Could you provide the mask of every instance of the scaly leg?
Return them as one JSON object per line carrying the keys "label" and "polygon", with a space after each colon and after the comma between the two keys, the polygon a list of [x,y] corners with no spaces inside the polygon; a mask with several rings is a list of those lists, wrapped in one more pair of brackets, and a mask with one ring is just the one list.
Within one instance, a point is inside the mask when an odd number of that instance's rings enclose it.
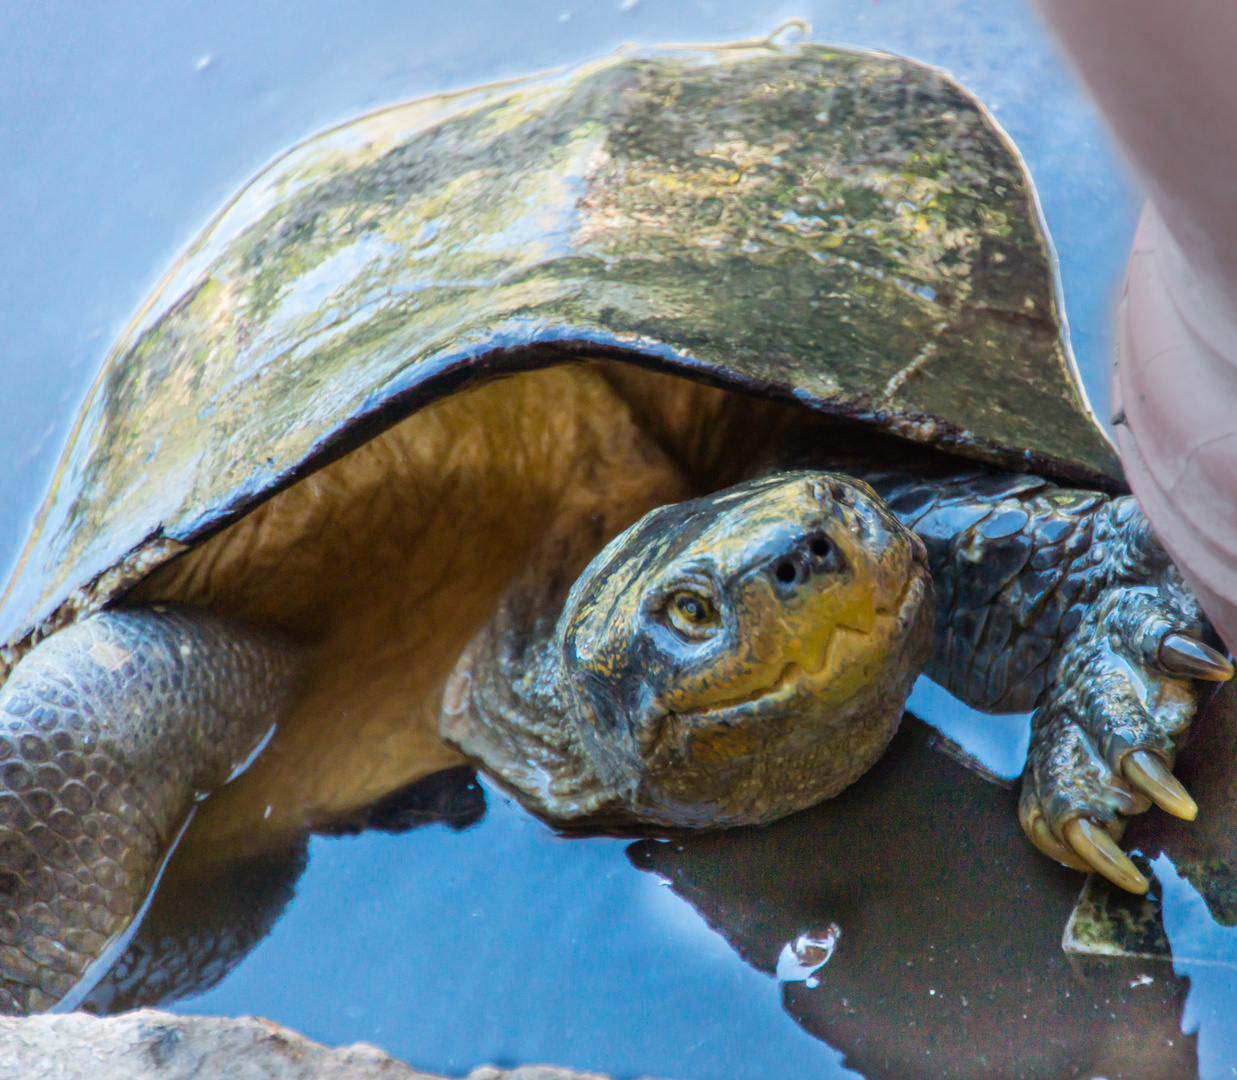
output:
{"label": "scaly leg", "polygon": [[1233,674],[1231,663],[1199,640],[1204,627],[1201,611],[1132,498],[1111,503],[1109,521],[1112,550],[1107,580],[1059,651],[1050,685],[1037,713],[1020,802],[1020,816],[1025,831],[1040,848],[1067,865],[1096,870],[1130,892],[1145,892],[1148,883],[1116,845],[1127,815],[1145,810],[1153,802],[1171,814],[1191,821],[1198,808],[1171,772],[1180,739],[1192,723],[1197,697],[1192,679],[1223,681]]}
{"label": "scaly leg", "polygon": [[21,1014],[49,1009],[82,983],[93,963],[121,936],[141,909],[168,850],[196,799],[225,782],[261,745],[296,687],[298,662],[291,645],[198,610],[154,604],[150,608],[103,612],[50,636],[18,664],[0,691],[0,1013]]}
{"label": "scaly leg", "polygon": [[1198,606],[1132,498],[1060,489],[1038,478],[1016,474],[971,473],[933,479],[888,471],[867,476],[897,515],[926,542],[937,592],[937,642],[928,674],[968,703],[991,712],[1036,710],[1019,814],[1028,837],[1044,852],[1071,867],[1097,871],[1129,891],[1144,892],[1148,883],[1117,846],[1125,817],[1156,804],[1179,817],[1192,818],[1197,808],[1171,772],[1179,740],[1192,720],[1198,701],[1193,679],[1222,680],[1232,677],[1232,664],[1201,641],[1205,626]]}

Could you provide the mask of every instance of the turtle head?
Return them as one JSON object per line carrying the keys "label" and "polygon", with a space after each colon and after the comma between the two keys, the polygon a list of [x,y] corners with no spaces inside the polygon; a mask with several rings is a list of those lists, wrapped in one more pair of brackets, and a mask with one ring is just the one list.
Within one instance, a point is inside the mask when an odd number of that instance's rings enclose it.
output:
{"label": "turtle head", "polygon": [[616,538],[593,560],[572,589],[558,624],[559,656],[571,703],[570,714],[594,769],[625,810],[639,819],[674,826],[722,826],[767,821],[827,798],[854,780],[876,760],[896,730],[910,686],[932,648],[932,588],[923,547],[864,483],[819,472],[798,472],[755,480],[703,498],[656,509]]}

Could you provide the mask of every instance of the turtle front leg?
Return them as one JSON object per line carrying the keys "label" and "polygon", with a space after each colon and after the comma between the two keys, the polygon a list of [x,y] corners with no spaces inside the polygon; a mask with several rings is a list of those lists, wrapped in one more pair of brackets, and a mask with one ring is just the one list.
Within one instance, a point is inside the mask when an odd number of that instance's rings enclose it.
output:
{"label": "turtle front leg", "polygon": [[1199,607],[1132,498],[1060,489],[1032,475],[973,473],[933,480],[886,472],[868,477],[897,515],[925,541],[937,591],[937,641],[928,674],[970,705],[993,712],[1034,710],[1032,741],[1023,780],[1019,819],[1033,844],[1071,868],[1097,871],[1129,891],[1145,891],[1147,882],[1117,845],[1126,816],[1156,805],[1180,817],[1193,818],[1196,806],[1171,772],[1180,739],[1192,721],[1198,701],[1194,680],[1225,680],[1233,674],[1231,663],[1201,641],[1205,625]]}
{"label": "turtle front leg", "polygon": [[300,663],[292,646],[280,640],[192,608],[156,604],[147,608],[106,611],[60,631],[41,643],[18,664],[0,691],[0,1014],[39,1012],[85,992],[139,914],[169,850],[197,799],[225,782],[259,748],[294,691]]}
{"label": "turtle front leg", "polygon": [[1096,525],[1096,546],[1107,555],[1097,561],[1099,588],[1078,624],[1059,645],[1047,689],[1034,718],[1032,740],[1024,773],[1019,813],[1025,833],[1040,849],[1069,866],[1098,872],[1130,892],[1145,892],[1148,883],[1117,845],[1127,815],[1144,811],[1153,803],[1173,815],[1192,821],[1198,808],[1171,772],[1180,740],[1193,720],[1197,702],[1194,679],[1225,681],[1234,673],[1228,660],[1200,640],[1205,627],[1201,610],[1132,498],[1125,497],[1108,504]]}

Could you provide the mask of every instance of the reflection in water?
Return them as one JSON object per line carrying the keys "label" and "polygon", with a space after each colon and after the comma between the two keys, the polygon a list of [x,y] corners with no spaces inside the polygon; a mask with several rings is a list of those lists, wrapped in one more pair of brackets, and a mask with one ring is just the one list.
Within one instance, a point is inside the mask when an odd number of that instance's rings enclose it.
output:
{"label": "reflection in water", "polygon": [[[483,794],[467,769],[444,770],[328,828],[353,839],[319,840],[304,841],[232,862],[177,856],[130,951],[90,998],[98,1012],[187,998],[184,1010],[265,1013],[333,1043],[367,1038],[419,1065],[460,1072],[486,1058],[509,1062],[550,1059],[617,1073],[699,1077],[843,1075],[852,1068],[872,1080],[943,1076],[1213,1078],[1233,1076],[1237,1058],[1230,1004],[1237,989],[1235,892],[1237,692],[1228,687],[1213,699],[1179,765],[1203,809],[1193,827],[1154,813],[1134,822],[1128,834],[1158,878],[1150,903],[1121,901],[1090,888],[1092,918],[1067,955],[1060,939],[1079,893],[1080,876],[1043,860],[1023,839],[1014,814],[1015,793],[986,782],[937,749],[938,735],[911,718],[877,768],[837,799],[767,827],[623,841],[558,837],[494,790],[484,821],[462,832],[411,828],[434,820],[465,828],[483,815]],[[374,829],[397,834],[375,846]]]}
{"label": "reflection in water", "polygon": [[830,923],[823,932],[812,935],[805,933],[798,936],[795,940],[784,945],[777,961],[776,974],[779,982],[803,982],[811,989],[819,985],[818,971],[831,959],[842,931],[836,923]]}
{"label": "reflection in water", "polygon": [[270,931],[294,895],[296,883],[307,865],[307,845],[303,840],[284,849],[209,867],[200,875],[187,865],[176,875],[165,878],[143,922],[123,956],[90,993],[81,1007],[102,1015],[143,1007],[159,1007],[209,990],[225,977]]}
{"label": "reflection in water", "polygon": [[745,965],[680,897],[628,863],[624,839],[562,839],[488,785],[489,809],[481,823],[458,833],[434,826],[396,835],[367,833],[347,838],[310,838],[309,867],[297,885],[297,895],[266,939],[216,989],[174,1007],[176,1012],[267,1015],[330,1045],[363,1039],[422,1069],[460,1076],[484,1061],[508,1064],[551,1061],[625,1077],[647,1076],[701,1080],[778,1080],[790,1075],[852,1080],[835,1051],[806,1033],[783,1011],[776,980]]}
{"label": "reflection in water", "polygon": [[1237,927],[1217,924],[1202,896],[1187,879],[1178,875],[1169,857],[1161,853],[1152,864],[1163,891],[1163,923],[1174,952],[1185,957],[1201,957],[1174,961],[1174,972],[1179,976],[1189,976],[1190,986],[1181,1023],[1183,1032],[1197,1033],[1199,1074],[1207,1079],[1237,1076],[1237,1020],[1234,1016],[1234,984],[1237,980]]}
{"label": "reflection in water", "polygon": [[908,711],[930,723],[954,745],[941,748],[995,782],[1016,782],[1021,775],[1030,742],[1032,713],[1018,713],[990,715],[971,708],[925,676],[921,676],[915,684],[906,705]]}
{"label": "reflection in water", "polygon": [[[270,931],[294,895],[297,882],[307,866],[308,836],[301,834],[260,853],[223,861],[197,858],[192,839],[176,853],[142,923],[125,953],[88,996],[82,1007],[95,1013],[113,1013],[133,1008],[166,1006],[179,999],[204,993],[220,982]],[[323,831],[333,835],[355,834],[365,830],[398,833],[440,821],[457,830],[476,823],[485,813],[484,796],[469,767],[446,769],[380,799],[371,806],[343,817]]]}
{"label": "reflection in water", "polygon": [[[12,24],[7,82],[32,118],[5,127],[6,148],[34,163],[5,177],[44,193],[32,213],[21,194],[7,199],[6,237],[22,246],[3,312],[8,343],[28,360],[7,366],[27,404],[5,419],[5,460],[37,463],[5,473],[0,564],[24,533],[64,434],[65,402],[83,394],[107,337],[96,326],[122,319],[142,295],[151,268],[170,255],[167,229],[201,217],[272,150],[324,122],[421,86],[464,85],[492,75],[495,59],[510,73],[548,67],[602,51],[611,39],[689,40],[750,34],[753,6],[737,3],[576,5],[571,21],[559,22],[561,5],[473,5],[464,19],[456,7],[379,3],[359,14],[340,5],[309,4],[291,26],[281,5],[200,4],[186,19],[126,1],[93,10],[40,6]],[[612,840],[563,842],[500,801],[483,824],[461,835],[436,827],[403,834],[310,841],[307,871],[303,843],[212,874],[180,857],[133,949],[172,930],[215,925],[245,941],[222,952],[236,959],[270,931],[268,939],[206,998],[189,998],[185,1011],[266,1012],[308,1029],[306,998],[325,998],[332,1042],[368,1038],[412,1060],[448,1067],[458,1046],[457,1073],[494,1052],[483,1025],[545,1026],[546,1042],[507,1043],[512,1060],[569,1057],[553,1048],[586,1042],[571,999],[607,992],[588,972],[609,968],[612,999],[591,1010],[603,1020],[645,992],[652,1012],[647,1031],[615,1037],[632,1045],[628,1074],[757,1076],[749,1061],[781,1054],[768,1075],[829,1075],[826,1054],[811,1057],[761,1009],[776,984],[747,973],[724,945],[707,954],[711,938],[665,888],[663,905],[625,917],[655,879],[630,869]],[[1074,343],[1101,415],[1106,398],[1107,313],[1114,276],[1123,264],[1138,211],[1112,167],[1102,134],[1078,104],[1020,3],[817,4],[821,33],[921,56],[951,68],[993,103],[1035,167],[1068,287]],[[1191,981],[1184,1025],[1196,1024],[1204,1075],[1226,1077],[1237,1052],[1220,1044],[1233,1030],[1221,1002],[1237,999],[1231,970],[1187,964]],[[892,816],[905,807],[944,833],[966,775],[955,769],[940,806],[897,799],[857,826],[887,840],[885,859],[903,835]],[[152,966],[145,998],[135,982],[129,1004],[198,992],[220,973],[185,961],[183,975]],[[512,943],[454,966],[431,957],[479,922]],[[976,885],[978,903],[994,888],[1012,925],[1021,922],[1017,899],[1044,886],[1034,877],[1001,882],[999,865]],[[852,919],[815,991],[788,986],[788,1001],[823,994],[858,939]],[[537,1001],[528,973],[544,969],[564,982],[563,1000]],[[331,982],[302,979],[312,950],[352,966],[333,969]],[[942,835],[938,850],[959,875],[971,871],[962,840]],[[769,864],[795,857],[776,828],[757,833]],[[722,1022],[666,1031],[693,1001]],[[58,62],[76,75],[50,94],[30,93]],[[707,841],[720,880],[740,874],[744,865]],[[993,983],[1021,978],[1014,952],[1004,965],[988,951]],[[206,41],[215,57],[207,89],[191,67]],[[1054,896],[1063,914],[1079,879],[1066,873]],[[772,883],[749,882],[752,903],[777,902]],[[674,969],[664,983],[641,982],[639,965]],[[997,1038],[1017,1045],[1022,1017],[1014,1011]],[[1157,981],[1129,991],[1156,990],[1169,965],[1133,969]],[[1165,920],[1173,936],[1175,893],[1165,873]],[[929,1049],[935,1031],[926,1020],[907,1040]],[[1058,956],[1059,927],[1040,941],[1046,956]],[[573,936],[588,944],[578,966],[566,951]],[[110,982],[139,967],[132,950]],[[100,25],[106,22],[115,48],[99,49]],[[380,1032],[373,1018],[386,1003],[391,1023]],[[680,1053],[655,1056],[659,1046],[678,1040]],[[1001,825],[997,845],[1022,843]],[[487,999],[467,991],[478,982],[494,989]],[[329,890],[344,894],[335,908],[321,902]],[[66,355],[78,367],[63,390]],[[1216,809],[1204,803],[1199,826],[1206,827]],[[1233,770],[1232,755],[1215,759],[1215,769]],[[562,1019],[555,1031],[545,1014],[556,1006]],[[987,929],[1003,943],[1005,926]]]}

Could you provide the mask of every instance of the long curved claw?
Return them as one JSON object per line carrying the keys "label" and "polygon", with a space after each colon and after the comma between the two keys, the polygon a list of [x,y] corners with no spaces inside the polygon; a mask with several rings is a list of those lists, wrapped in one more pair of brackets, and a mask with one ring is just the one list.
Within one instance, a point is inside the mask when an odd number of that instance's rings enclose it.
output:
{"label": "long curved claw", "polygon": [[1210,681],[1222,682],[1231,679],[1234,673],[1234,666],[1223,654],[1203,643],[1181,632],[1173,632],[1165,635],[1160,643],[1158,653],[1160,662],[1165,669],[1173,674]]}
{"label": "long curved claw", "polygon": [[1154,805],[1185,821],[1196,818],[1199,808],[1169,767],[1196,713],[1200,691],[1194,680],[1221,682],[1234,677],[1234,662],[1199,640],[1207,625],[1200,606],[1131,497],[1121,497],[1095,515],[1093,545],[1098,565],[1088,571],[1094,592],[1055,647],[1034,719],[1018,813],[1025,832],[1039,849],[1069,866],[1083,866],[1131,893],[1144,894],[1149,882],[1115,842],[1126,819]]}
{"label": "long curved claw", "polygon": [[1044,853],[1056,861],[1073,869],[1086,873],[1091,871],[1091,866],[1055,837],[1041,817],[1036,817],[1030,827],[1032,842]]}
{"label": "long curved claw", "polygon": [[1122,777],[1131,785],[1151,798],[1157,806],[1176,817],[1189,821],[1195,820],[1198,812],[1197,804],[1159,756],[1147,750],[1136,750],[1126,755],[1121,764]]}
{"label": "long curved claw", "polygon": [[1065,824],[1062,831],[1065,840],[1075,854],[1086,862],[1092,869],[1123,889],[1133,893],[1142,894],[1147,891],[1149,883],[1111,837],[1103,827],[1088,819],[1079,817],[1072,819]]}

